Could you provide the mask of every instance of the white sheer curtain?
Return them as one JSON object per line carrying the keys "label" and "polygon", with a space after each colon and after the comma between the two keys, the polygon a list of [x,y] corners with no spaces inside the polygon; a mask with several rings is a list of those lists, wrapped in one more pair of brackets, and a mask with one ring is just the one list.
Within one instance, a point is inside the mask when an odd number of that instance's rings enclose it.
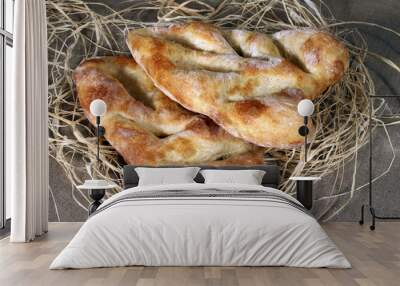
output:
{"label": "white sheer curtain", "polygon": [[6,187],[11,189],[12,196],[11,227],[11,234],[10,241],[15,242],[26,242],[31,240],[47,231],[48,223],[48,109],[47,96],[48,92],[47,79],[47,36],[45,0],[17,0],[15,4],[14,33],[14,57],[13,86],[14,94],[6,98]]}

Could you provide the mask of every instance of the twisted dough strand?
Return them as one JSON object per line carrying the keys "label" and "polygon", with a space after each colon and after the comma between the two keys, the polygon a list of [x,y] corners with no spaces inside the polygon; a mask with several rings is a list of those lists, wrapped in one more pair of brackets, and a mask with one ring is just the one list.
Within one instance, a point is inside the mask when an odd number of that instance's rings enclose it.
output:
{"label": "twisted dough strand", "polygon": [[257,33],[237,30],[229,31],[221,31],[211,25],[203,23],[174,24],[167,28],[149,28],[129,31],[127,39],[127,43],[134,58],[150,77],[156,86],[169,97],[189,110],[206,115],[234,136],[260,146],[283,148],[289,148],[302,144],[302,139],[297,130],[303,123],[296,110],[297,104],[303,98],[314,99],[343,75],[348,65],[348,53],[344,46],[327,33],[309,30],[295,30],[275,33],[272,37]]}
{"label": "twisted dough strand", "polygon": [[128,164],[146,165],[196,164],[203,163],[217,165],[247,165],[262,164],[264,160],[264,150],[230,135],[207,118],[187,111],[160,92],[133,59],[125,57],[104,57],[87,60],[80,64],[73,74],[80,102],[85,114],[92,124],[95,124],[95,119],[90,112],[90,103],[95,99],[103,99],[107,105],[107,113],[102,119],[102,124],[106,131],[105,137],[111,144],[123,157]]}

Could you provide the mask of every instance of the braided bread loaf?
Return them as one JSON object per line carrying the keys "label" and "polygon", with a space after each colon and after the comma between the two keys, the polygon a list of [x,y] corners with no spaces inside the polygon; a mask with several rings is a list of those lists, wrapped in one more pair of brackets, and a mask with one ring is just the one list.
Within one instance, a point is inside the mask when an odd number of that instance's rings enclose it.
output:
{"label": "braided bread loaf", "polygon": [[161,27],[133,30],[128,33],[127,43],[135,60],[145,71],[157,87],[169,97],[187,109],[207,116],[234,136],[263,147],[288,148],[302,144],[302,138],[297,131],[303,120],[296,112],[297,103],[303,98],[314,99],[341,77],[347,68],[349,58],[347,49],[329,34],[311,30],[298,30],[278,32],[271,36],[242,30],[222,31],[211,25],[203,23],[187,23]]}
{"label": "braided bread loaf", "polygon": [[213,164],[245,165],[262,164],[264,160],[264,150],[230,135],[206,117],[198,115],[186,110],[160,92],[133,59],[125,57],[106,57],[87,60],[80,64],[73,75],[80,103],[90,123],[95,124],[95,119],[90,112],[90,102],[95,99],[103,99],[107,105],[107,112],[101,122],[106,131],[105,136],[110,143],[123,157],[128,164],[152,165],[185,164],[196,164],[200,163]]}

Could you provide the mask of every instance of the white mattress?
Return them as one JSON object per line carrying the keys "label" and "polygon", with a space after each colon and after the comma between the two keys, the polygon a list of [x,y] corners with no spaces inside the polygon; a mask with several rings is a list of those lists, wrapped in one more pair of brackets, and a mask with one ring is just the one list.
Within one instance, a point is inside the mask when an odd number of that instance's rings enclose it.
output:
{"label": "white mattress", "polygon": [[330,239],[315,219],[292,205],[272,200],[266,200],[255,198],[237,198],[233,197],[217,198],[210,197],[154,198],[135,200],[120,200],[136,192],[174,190],[197,190],[212,189],[221,191],[226,190],[259,190],[282,197],[289,201],[299,203],[289,196],[277,190],[260,186],[221,184],[185,184],[183,185],[146,186],[129,189],[117,194],[105,201],[102,205],[103,210],[89,218],[69,244],[51,264],[49,269],[105,267],[136,265],[157,266],[279,266],[349,268],[350,264],[341,252]]}

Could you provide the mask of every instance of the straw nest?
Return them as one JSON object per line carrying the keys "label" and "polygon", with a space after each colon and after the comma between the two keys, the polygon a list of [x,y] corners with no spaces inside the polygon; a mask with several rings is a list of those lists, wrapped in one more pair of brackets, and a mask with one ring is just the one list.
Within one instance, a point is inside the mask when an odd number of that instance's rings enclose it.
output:
{"label": "straw nest", "polygon": [[[348,47],[351,57],[350,68],[341,81],[329,88],[315,103],[316,111],[312,119],[317,129],[315,138],[310,142],[309,161],[306,165],[302,161],[303,148],[286,150],[270,149],[266,151],[266,161],[275,161],[282,169],[282,178],[281,189],[290,193],[294,190],[294,183],[288,180],[289,176],[304,175],[323,176],[333,171],[342,170],[345,163],[349,160],[357,160],[357,150],[368,141],[369,115],[369,95],[375,95],[374,84],[364,62],[370,53],[362,35],[354,28],[349,28],[351,23],[337,22],[324,3],[307,0],[237,0],[211,1],[199,0],[177,1],[173,0],[127,1],[123,2],[120,9],[116,10],[104,4],[77,0],[47,0],[49,69],[49,102],[50,154],[63,168],[72,185],[72,193],[75,200],[84,209],[88,201],[87,195],[75,187],[94,174],[107,179],[111,179],[121,185],[123,160],[107,141],[101,144],[101,165],[93,165],[96,159],[96,143],[95,130],[86,119],[79,104],[71,77],[72,72],[81,60],[95,56],[129,54],[124,39],[124,33],[127,29],[195,20],[209,22],[222,27],[232,27],[267,33],[302,27],[308,27],[328,31],[336,36]],[[355,191],[362,190],[365,186],[358,186],[353,182],[352,190],[344,192],[338,188],[322,199],[329,199],[346,196],[348,202]],[[389,60],[377,54],[371,54],[399,72],[399,67]],[[372,109],[373,120],[379,125],[386,126],[374,116],[383,105],[382,101]],[[345,204],[331,213],[330,218],[341,210]],[[342,175],[339,171],[336,180],[340,181]],[[357,167],[353,168],[353,179],[357,172]],[[395,31],[380,27],[399,36]],[[88,165],[92,165],[90,172]]]}

